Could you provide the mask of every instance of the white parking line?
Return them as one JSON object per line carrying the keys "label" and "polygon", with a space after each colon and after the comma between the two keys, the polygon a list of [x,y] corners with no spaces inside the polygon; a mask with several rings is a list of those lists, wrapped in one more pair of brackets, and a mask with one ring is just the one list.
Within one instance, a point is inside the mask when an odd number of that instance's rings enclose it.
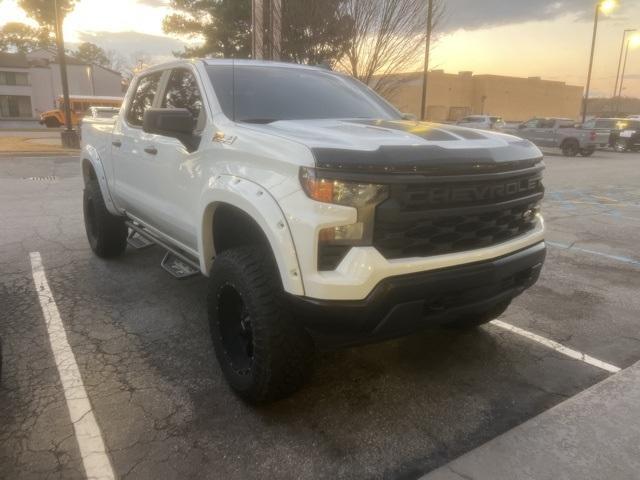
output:
{"label": "white parking line", "polygon": [[42,311],[44,316],[50,343],[66,400],[68,409],[75,433],[86,475],[88,479],[110,480],[115,478],[111,463],[107,454],[102,436],[91,407],[74,354],[68,342],[67,335],[56,304],[50,289],[39,252],[31,252],[30,257],[33,277]]}
{"label": "white parking line", "polygon": [[616,373],[620,371],[620,368],[592,357],[581,352],[568,348],[561,344],[538,335],[518,327],[509,324],[499,320],[493,320],[490,324],[501,328],[541,344],[571,358],[578,360],[611,373]]}

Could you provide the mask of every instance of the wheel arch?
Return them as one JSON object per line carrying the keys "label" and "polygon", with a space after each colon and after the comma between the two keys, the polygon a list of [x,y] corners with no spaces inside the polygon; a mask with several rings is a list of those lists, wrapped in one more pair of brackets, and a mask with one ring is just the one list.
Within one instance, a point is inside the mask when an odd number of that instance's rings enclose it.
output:
{"label": "wheel arch", "polygon": [[81,166],[84,184],[86,185],[89,181],[96,180],[98,181],[102,195],[104,199],[107,210],[114,215],[121,215],[121,214],[116,207],[110,194],[104,168],[99,155],[95,148],[90,146],[85,146],[82,152],[82,157]]}
{"label": "wheel arch", "polygon": [[220,175],[215,180],[215,186],[206,190],[202,197],[201,220],[198,235],[201,271],[205,276],[209,274],[216,254],[234,246],[241,246],[254,243],[263,244],[269,248],[277,265],[284,290],[295,295],[304,295],[304,289],[296,251],[287,220],[276,200],[261,186],[253,182],[235,177]]}

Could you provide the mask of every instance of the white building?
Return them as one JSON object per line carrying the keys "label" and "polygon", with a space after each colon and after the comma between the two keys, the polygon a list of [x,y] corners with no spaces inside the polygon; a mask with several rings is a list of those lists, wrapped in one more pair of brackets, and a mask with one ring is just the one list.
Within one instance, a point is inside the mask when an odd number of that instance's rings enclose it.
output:
{"label": "white building", "polygon": [[[55,101],[62,93],[60,68],[55,51],[47,49],[41,49],[25,54],[0,53],[0,119],[37,119],[42,112],[55,108]],[[97,65],[85,63],[67,55],[67,70],[70,95],[123,96],[121,73]]]}

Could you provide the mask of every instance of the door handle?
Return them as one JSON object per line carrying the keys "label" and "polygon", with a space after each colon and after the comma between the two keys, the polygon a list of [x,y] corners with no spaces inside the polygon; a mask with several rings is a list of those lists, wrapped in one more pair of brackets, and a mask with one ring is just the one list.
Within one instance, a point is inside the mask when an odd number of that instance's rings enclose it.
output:
{"label": "door handle", "polygon": [[156,148],[152,146],[150,147],[148,147],[144,148],[144,151],[149,154],[154,155],[156,155],[158,152]]}
{"label": "door handle", "polygon": [[122,146],[122,143],[119,141],[112,141],[112,145],[119,148],[120,147]]}

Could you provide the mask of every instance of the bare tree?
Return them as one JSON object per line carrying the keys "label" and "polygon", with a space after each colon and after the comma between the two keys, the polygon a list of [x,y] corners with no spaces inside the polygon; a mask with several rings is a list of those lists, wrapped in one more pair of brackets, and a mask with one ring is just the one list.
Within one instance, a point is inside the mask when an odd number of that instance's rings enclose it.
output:
{"label": "bare tree", "polygon": [[[417,68],[424,53],[427,18],[427,0],[345,0],[343,7],[353,22],[347,49],[345,54],[338,63],[338,67],[367,84],[384,96],[391,95],[406,79],[397,74]],[[436,32],[444,17],[444,1],[435,0],[432,31]]]}

